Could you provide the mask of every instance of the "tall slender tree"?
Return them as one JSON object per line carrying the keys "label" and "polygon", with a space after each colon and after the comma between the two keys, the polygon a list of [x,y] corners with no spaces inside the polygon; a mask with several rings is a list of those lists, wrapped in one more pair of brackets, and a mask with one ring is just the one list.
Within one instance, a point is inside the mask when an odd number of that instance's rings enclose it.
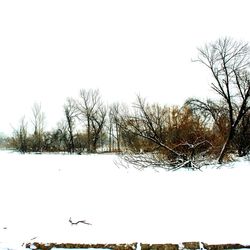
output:
{"label": "tall slender tree", "polygon": [[110,106],[109,107],[109,111],[108,115],[109,121],[108,129],[109,139],[109,150],[110,152],[114,150],[120,152],[121,150],[121,142],[122,140],[120,122],[121,118],[126,112],[127,107],[124,104],[122,105],[118,103],[115,103]]}
{"label": "tall slender tree", "polygon": [[207,44],[203,47],[198,49],[199,54],[197,60],[199,62],[206,66],[211,71],[214,81],[211,85],[212,89],[220,96],[227,105],[229,125],[226,138],[218,158],[218,162],[222,163],[226,153],[235,135],[237,127],[250,108],[249,100],[250,98],[250,77],[249,73],[250,59],[250,49],[248,43],[239,42],[227,37],[218,40],[212,43]]}
{"label": "tall slender tree", "polygon": [[45,115],[42,111],[41,104],[35,103],[34,104],[32,108],[32,122],[34,131],[33,133],[32,144],[33,144],[32,148],[33,151],[40,152],[42,151],[44,131],[45,123]]}
{"label": "tall slender tree", "polygon": [[79,114],[78,118],[79,117],[86,123],[87,137],[87,152],[96,152],[98,140],[99,140],[105,123],[106,114],[107,112],[100,95],[99,90],[91,90],[93,89],[88,90],[82,89],[80,92],[80,99],[77,106],[78,108]]}
{"label": "tall slender tree", "polygon": [[73,98],[68,98],[64,106],[64,112],[67,124],[67,128],[69,135],[69,149],[68,149],[70,153],[74,153],[75,151],[74,133],[75,123],[75,119],[77,116],[77,106],[75,100],[71,99]]}

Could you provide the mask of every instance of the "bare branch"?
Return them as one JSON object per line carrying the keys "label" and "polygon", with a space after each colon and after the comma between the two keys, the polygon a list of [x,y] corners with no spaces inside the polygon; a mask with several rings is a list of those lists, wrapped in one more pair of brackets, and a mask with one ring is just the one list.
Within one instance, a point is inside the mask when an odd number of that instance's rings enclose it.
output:
{"label": "bare branch", "polygon": [[86,220],[81,220],[74,222],[72,220],[70,216],[69,221],[71,224],[72,225],[78,225],[80,223],[87,225],[93,225],[90,223],[86,222]]}

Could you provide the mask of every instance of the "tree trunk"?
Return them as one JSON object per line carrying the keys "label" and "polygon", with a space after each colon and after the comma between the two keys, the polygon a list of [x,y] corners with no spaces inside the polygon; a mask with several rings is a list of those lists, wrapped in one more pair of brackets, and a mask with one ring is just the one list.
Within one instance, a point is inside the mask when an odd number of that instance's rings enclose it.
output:
{"label": "tree trunk", "polygon": [[226,153],[227,153],[228,148],[234,136],[235,132],[235,128],[232,128],[231,126],[230,131],[226,140],[223,146],[218,159],[218,163],[221,164],[222,164]]}
{"label": "tree trunk", "polygon": [[70,132],[69,130],[70,134],[70,153],[74,153],[75,151],[74,138],[72,128],[72,126],[70,126]]}
{"label": "tree trunk", "polygon": [[73,118],[68,114],[66,114],[66,117],[68,126],[68,130],[70,138],[69,141],[70,139],[69,151],[70,153],[74,153],[75,151],[74,139],[73,130],[72,120]]}
{"label": "tree trunk", "polygon": [[109,130],[109,152],[112,152],[112,124],[110,121]]}
{"label": "tree trunk", "polygon": [[87,117],[87,152],[90,153],[91,151],[91,145],[90,130],[90,119],[91,118]]}
{"label": "tree trunk", "polygon": [[116,127],[117,141],[117,151],[120,152],[121,152],[120,145],[121,139],[120,132],[120,128],[116,122]]}

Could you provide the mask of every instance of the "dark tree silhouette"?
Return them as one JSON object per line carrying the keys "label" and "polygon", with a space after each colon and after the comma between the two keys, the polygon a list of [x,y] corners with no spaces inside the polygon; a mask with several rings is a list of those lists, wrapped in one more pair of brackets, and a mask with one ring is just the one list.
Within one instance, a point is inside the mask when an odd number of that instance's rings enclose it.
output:
{"label": "dark tree silhouette", "polygon": [[239,42],[229,38],[223,38],[211,43],[207,44],[202,48],[198,48],[199,54],[197,61],[209,68],[215,81],[211,85],[212,89],[224,100],[227,106],[228,113],[229,127],[227,133],[227,137],[223,145],[217,161],[222,164],[225,155],[235,135],[237,127],[247,112],[250,108],[249,104],[250,90],[250,77],[248,72],[250,64],[250,51],[248,43]]}
{"label": "dark tree silhouette", "polygon": [[100,139],[103,128],[105,123],[106,113],[107,113],[106,108],[103,104],[101,100],[101,96],[100,95],[99,90],[95,90],[89,89],[91,90],[81,90],[80,93],[80,100],[77,105],[79,113],[79,117],[85,122],[86,122],[87,132],[87,151],[90,152],[96,152],[98,140]]}
{"label": "dark tree silhouette", "polygon": [[73,99],[69,98],[68,98],[65,105],[64,106],[64,112],[66,119],[67,124],[67,128],[69,135],[69,152],[74,154],[75,150],[74,133],[75,119],[77,116],[77,107],[76,103]]}

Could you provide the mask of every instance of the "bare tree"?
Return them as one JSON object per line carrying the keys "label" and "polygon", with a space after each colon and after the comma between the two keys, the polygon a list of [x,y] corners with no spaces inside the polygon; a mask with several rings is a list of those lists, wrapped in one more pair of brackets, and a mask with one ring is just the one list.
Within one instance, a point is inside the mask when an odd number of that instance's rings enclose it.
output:
{"label": "bare tree", "polygon": [[28,139],[27,122],[25,121],[25,117],[23,117],[20,122],[19,128],[14,130],[14,135],[12,139],[12,146],[14,146],[18,151],[22,153],[26,153],[28,150]]}
{"label": "bare tree", "polygon": [[103,129],[105,121],[107,111],[101,100],[101,96],[100,95],[99,90],[95,90],[89,89],[91,90],[81,90],[80,93],[80,101],[79,101],[77,106],[79,111],[79,116],[82,120],[86,122],[87,136],[87,152],[96,152],[98,140],[100,139]]}
{"label": "bare tree", "polygon": [[64,106],[64,112],[66,119],[67,124],[67,128],[69,135],[69,152],[74,154],[75,150],[74,134],[75,120],[76,116],[77,118],[77,107],[76,103],[73,99],[69,98],[68,98],[65,105]]}
{"label": "bare tree", "polygon": [[166,107],[162,107],[158,105],[148,105],[145,100],[138,96],[135,106],[135,110],[134,114],[121,117],[120,125],[123,131],[124,137],[131,138],[129,141],[134,140],[134,138],[139,138],[140,140],[139,146],[143,147],[139,151],[137,146],[136,151],[130,150],[126,151],[121,157],[124,161],[134,165],[140,169],[148,167],[160,167],[171,170],[176,170],[180,168],[189,168],[196,169],[200,167],[195,162],[195,157],[196,152],[201,153],[205,144],[207,144],[206,148],[210,147],[210,143],[202,138],[199,140],[198,136],[194,142],[182,141],[174,144],[171,137],[176,131],[169,132],[173,120],[170,114],[170,110]]}
{"label": "bare tree", "polygon": [[237,130],[236,135],[234,140],[234,144],[236,145],[238,151],[238,155],[241,156],[246,156],[250,151],[250,110],[243,118]]}
{"label": "bare tree", "polygon": [[45,122],[45,116],[41,108],[41,104],[35,103],[34,104],[32,108],[32,113],[33,117],[32,118],[32,122],[34,129],[32,142],[33,146],[33,150],[37,152],[41,152],[42,150],[43,138]]}
{"label": "bare tree", "polygon": [[225,141],[227,137],[227,132],[229,127],[228,108],[227,104],[222,100],[222,101],[217,102],[209,99],[205,101],[202,101],[198,99],[193,98],[189,98],[185,103],[192,111],[196,116],[200,117],[205,127],[210,128],[215,140],[213,140],[214,150],[215,156],[216,154],[218,158],[218,152],[222,151],[221,150],[221,146]]}
{"label": "bare tree", "polygon": [[98,142],[103,138],[100,138],[104,135],[102,134],[105,122],[107,111],[106,107],[102,106],[100,106],[95,114],[94,113],[92,117],[91,115],[91,130],[92,142],[91,140],[92,148],[92,152],[96,152],[98,144]]}
{"label": "bare tree", "polygon": [[125,105],[122,105],[118,103],[113,103],[109,108],[108,118],[109,118],[108,132],[109,136],[109,151],[115,151],[120,152],[121,150],[121,144],[122,138],[120,124],[121,117],[125,114],[127,109]]}
{"label": "bare tree", "polygon": [[[164,139],[165,133],[164,133],[166,122],[167,122],[166,118],[166,114],[167,110],[163,108],[158,105],[151,106],[147,104],[145,100],[139,96],[137,96],[137,101],[134,105],[135,112],[132,114],[127,114],[127,116],[123,116],[120,121],[120,125],[123,130],[123,136],[129,136],[128,134],[139,137],[168,150],[169,150],[171,153],[172,149],[164,144],[165,138]],[[179,156],[178,152],[173,151],[172,154]]]}
{"label": "bare tree", "polygon": [[240,122],[250,108],[249,104],[250,88],[250,77],[248,72],[250,64],[250,51],[248,43],[239,42],[229,38],[223,38],[211,43],[207,44],[202,48],[198,48],[199,54],[197,61],[203,64],[211,70],[214,81],[211,85],[212,89],[218,94],[220,95],[227,105],[229,125],[227,136],[218,158],[218,162],[222,163],[225,155],[235,135],[236,130]]}
{"label": "bare tree", "polygon": [[198,99],[194,98],[189,98],[185,103],[192,111],[194,113],[202,119],[205,124],[214,123],[219,127],[218,121],[220,117],[225,115],[225,113],[228,114],[227,105],[226,107],[225,102],[216,102],[210,99],[206,100],[207,101],[202,101]]}

